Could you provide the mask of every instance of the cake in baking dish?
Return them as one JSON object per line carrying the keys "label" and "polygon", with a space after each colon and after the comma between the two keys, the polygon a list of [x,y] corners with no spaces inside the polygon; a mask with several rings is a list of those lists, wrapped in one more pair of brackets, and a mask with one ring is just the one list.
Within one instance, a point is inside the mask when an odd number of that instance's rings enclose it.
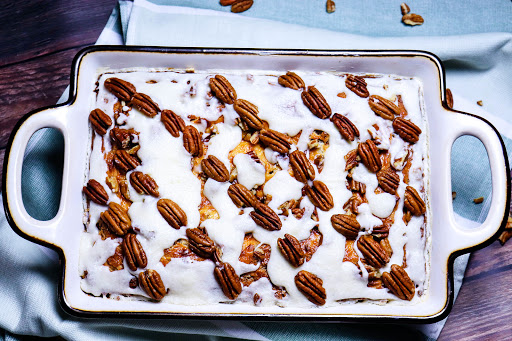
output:
{"label": "cake in baking dish", "polygon": [[428,129],[423,107],[422,84],[418,79],[391,75],[324,72],[240,70],[120,70],[100,74],[90,107],[91,150],[84,185],[84,229],[80,252],[81,289],[90,295],[127,300],[146,300],[183,305],[226,303],[262,306],[299,307],[326,307],[344,304],[415,304],[427,296],[430,245]]}

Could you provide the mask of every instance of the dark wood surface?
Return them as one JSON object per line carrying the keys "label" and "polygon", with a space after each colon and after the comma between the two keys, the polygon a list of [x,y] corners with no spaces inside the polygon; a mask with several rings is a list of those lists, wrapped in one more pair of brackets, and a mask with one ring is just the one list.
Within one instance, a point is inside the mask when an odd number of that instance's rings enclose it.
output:
{"label": "dark wood surface", "polygon": [[[85,46],[93,44],[101,32],[115,4],[115,0],[73,1],[56,0],[52,1],[10,1],[3,3],[0,12],[0,99],[0,116],[2,120],[0,127],[0,161],[3,161],[5,149],[10,132],[18,119],[26,113],[37,108],[55,104],[69,82],[70,66],[75,53]],[[497,242],[472,254],[462,288],[439,340],[499,340],[512,339],[512,245],[511,241],[503,247]]]}

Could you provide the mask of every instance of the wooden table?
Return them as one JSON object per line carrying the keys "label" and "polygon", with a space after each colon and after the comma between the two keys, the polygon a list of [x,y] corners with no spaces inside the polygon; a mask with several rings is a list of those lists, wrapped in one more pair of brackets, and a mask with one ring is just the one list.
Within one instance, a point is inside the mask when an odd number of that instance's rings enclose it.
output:
{"label": "wooden table", "polygon": [[[37,108],[55,104],[62,93],[69,83],[70,68],[73,57],[83,47],[94,44],[115,5],[116,0],[74,1],[59,0],[47,1],[26,0],[3,3],[0,12],[0,113],[2,120],[0,127],[0,161],[3,162],[4,154],[9,135],[16,122],[26,113]],[[512,263],[512,240],[503,247],[497,242],[472,254],[462,288],[444,329],[439,340],[479,340],[483,339],[502,340],[512,338]]]}

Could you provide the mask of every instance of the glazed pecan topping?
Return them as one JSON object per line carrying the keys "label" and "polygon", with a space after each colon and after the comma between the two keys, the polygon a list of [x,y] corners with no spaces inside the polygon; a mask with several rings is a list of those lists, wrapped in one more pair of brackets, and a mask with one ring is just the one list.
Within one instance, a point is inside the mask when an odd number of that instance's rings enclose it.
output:
{"label": "glazed pecan topping", "polygon": [[322,279],[311,273],[302,269],[295,277],[295,283],[299,291],[311,302],[315,304],[320,306],[325,304],[326,294],[325,290],[323,287],[323,283]]}
{"label": "glazed pecan topping", "polygon": [[140,273],[139,274],[139,281],[140,285],[147,294],[153,299],[159,301],[166,295],[167,291],[163,282],[160,276],[156,270],[149,269],[145,271]]}
{"label": "glazed pecan topping", "polygon": [[369,97],[369,93],[367,89],[367,84],[364,78],[360,76],[352,75],[348,75],[345,81],[345,86],[360,97],[365,98]]}
{"label": "glazed pecan topping", "polygon": [[160,199],[157,203],[157,208],[160,213],[170,226],[178,230],[181,226],[187,226],[187,217],[185,213],[178,204],[173,201],[169,199]]}
{"label": "glazed pecan topping", "polygon": [[334,229],[348,239],[356,239],[361,228],[359,223],[354,215],[346,214],[336,214],[331,217],[331,223]]}
{"label": "glazed pecan topping", "polygon": [[354,150],[349,151],[344,157],[346,164],[345,171],[348,171],[353,168],[357,166],[359,162],[358,157],[358,149],[354,149]]}
{"label": "glazed pecan topping", "polygon": [[260,136],[259,138],[262,143],[273,150],[283,154],[288,153],[290,146],[290,140],[287,135],[274,130],[269,129],[265,129],[260,132]]}
{"label": "glazed pecan topping", "polygon": [[303,80],[296,73],[289,71],[284,75],[282,75],[278,77],[278,83],[283,86],[286,87],[290,88],[294,90],[305,89],[305,84]]}
{"label": "glazed pecan topping", "polygon": [[236,206],[240,208],[245,207],[251,207],[255,205],[258,200],[255,195],[244,186],[238,183],[239,184],[233,184],[229,186],[228,190],[228,194],[231,199]]}
{"label": "glazed pecan topping", "polygon": [[389,120],[393,120],[395,115],[399,115],[400,111],[399,107],[389,100],[377,95],[373,95],[369,98],[368,102],[371,109],[374,113],[383,118]]}
{"label": "glazed pecan topping", "polygon": [[165,127],[173,137],[179,137],[180,133],[181,132],[185,129],[185,125],[184,121],[181,117],[170,110],[163,110],[161,116],[161,120]]}
{"label": "glazed pecan topping", "polygon": [[368,264],[376,268],[380,268],[389,262],[390,258],[388,254],[372,236],[365,235],[365,236],[360,237],[357,243],[357,246],[361,253],[363,254],[364,258]]}
{"label": "glazed pecan topping", "polygon": [[303,91],[301,95],[303,102],[309,109],[313,114],[321,119],[328,119],[331,115],[331,109],[329,105],[321,93],[313,86],[308,86],[307,91]]}
{"label": "glazed pecan topping", "polygon": [[131,104],[141,111],[144,114],[149,117],[153,117],[155,116],[161,111],[159,107],[151,98],[151,97],[145,94],[141,93],[137,93],[132,96]]}
{"label": "glazed pecan topping", "polygon": [[369,139],[365,142],[359,143],[357,151],[364,165],[372,172],[377,172],[381,169],[382,165],[379,153],[376,146],[373,141]]}
{"label": "glazed pecan topping", "polygon": [[304,152],[297,150],[293,151],[289,156],[290,167],[291,165],[295,178],[299,181],[305,183],[309,180],[315,180],[315,172],[314,168],[307,157]]}
{"label": "glazed pecan topping", "polygon": [[404,200],[404,207],[415,216],[419,216],[423,215],[426,211],[426,207],[425,203],[419,194],[416,189],[410,186],[407,186],[405,191]]}
{"label": "glazed pecan topping", "polygon": [[235,1],[231,6],[231,12],[236,13],[240,13],[246,11],[252,7],[254,1],[252,0],[235,0]]}
{"label": "glazed pecan topping", "polygon": [[393,122],[392,126],[395,132],[404,140],[412,144],[416,143],[419,139],[419,135],[421,134],[422,130],[412,122],[410,120],[406,120],[398,116]]}
{"label": "glazed pecan topping", "polygon": [[127,151],[123,150],[117,150],[115,155],[114,158],[114,164],[121,172],[125,173],[129,171],[134,169],[141,164],[141,163],[137,157],[129,154]]}
{"label": "glazed pecan topping", "polygon": [[197,129],[193,126],[187,125],[183,131],[183,144],[186,150],[193,156],[202,156],[203,152],[203,143],[201,139],[201,135]]}
{"label": "glazed pecan topping", "polygon": [[214,271],[214,275],[217,281],[226,297],[232,300],[236,299],[242,290],[242,285],[239,277],[236,273],[233,267],[228,263],[221,263],[215,267]]}
{"label": "glazed pecan topping", "polygon": [[381,225],[373,227],[372,231],[372,235],[378,238],[387,238],[389,234],[389,231],[390,227],[389,223],[384,223]]}
{"label": "glazed pecan topping", "polygon": [[98,134],[102,136],[106,134],[106,130],[112,125],[112,119],[105,113],[100,109],[95,109],[90,112],[89,119],[93,128],[96,132]]}
{"label": "glazed pecan topping", "polygon": [[190,250],[199,256],[203,258],[212,258],[215,252],[215,244],[205,231],[199,228],[195,228],[191,229],[190,228],[186,230],[187,237],[189,240],[189,244]]}
{"label": "glazed pecan topping", "polygon": [[238,97],[235,90],[229,82],[225,77],[220,75],[216,75],[216,76],[210,79],[210,87],[215,96],[221,101],[227,104],[233,104],[235,99]]}
{"label": "glazed pecan topping", "polygon": [[105,80],[104,84],[105,88],[121,100],[127,102],[129,102],[133,96],[136,92],[136,89],[134,85],[128,82],[118,78],[112,77]]}
{"label": "glazed pecan topping", "polygon": [[413,282],[403,268],[397,264],[393,264],[391,267],[391,273],[385,272],[382,274],[382,278],[384,286],[390,290],[393,294],[403,300],[412,300],[415,294],[415,287]]}
{"label": "glazed pecan topping", "polygon": [[226,167],[218,158],[213,155],[209,155],[209,156],[201,161],[201,166],[205,175],[219,182],[225,182],[229,180],[229,172]]}
{"label": "glazed pecan topping", "polygon": [[313,181],[313,186],[311,187],[307,185],[305,187],[305,191],[308,197],[312,203],[322,211],[328,211],[333,208],[334,205],[333,198],[327,186],[321,181]]}
{"label": "glazed pecan topping", "polygon": [[331,119],[331,120],[334,124],[342,136],[342,137],[348,141],[354,141],[354,137],[359,137],[359,131],[355,125],[345,116],[335,113]]}
{"label": "glazed pecan topping", "polygon": [[154,197],[159,197],[158,187],[157,183],[152,177],[147,174],[142,173],[137,171],[130,174],[130,182],[132,186],[139,194],[143,194],[150,195]]}
{"label": "glazed pecan topping", "polygon": [[122,149],[126,149],[132,146],[133,135],[133,131],[128,130],[115,127],[114,128],[110,130],[110,138],[113,143],[119,148]]}
{"label": "glazed pecan topping", "polygon": [[143,268],[147,266],[147,258],[142,246],[136,237],[135,233],[127,233],[124,238],[122,245],[123,252],[125,256],[128,266],[132,271],[136,271],[138,267],[139,268]]}
{"label": "glazed pecan topping", "polygon": [[114,202],[110,202],[108,206],[108,210],[100,213],[100,218],[98,224],[100,227],[103,226],[107,228],[113,233],[119,236],[124,236],[131,227],[131,220],[129,216],[127,211],[120,205]]}
{"label": "glazed pecan topping", "polygon": [[293,236],[289,234],[285,234],[284,239],[278,237],[277,244],[280,251],[284,257],[292,266],[297,267],[303,264],[305,260],[306,255],[300,244],[299,240]]}
{"label": "glazed pecan topping", "polygon": [[258,117],[259,111],[257,106],[250,102],[246,100],[242,99],[235,99],[233,107],[240,117],[243,122],[245,122],[248,127],[255,130],[260,130],[264,128],[263,121]]}
{"label": "glazed pecan topping", "polygon": [[84,186],[83,189],[84,194],[91,200],[96,203],[100,205],[107,205],[107,204],[109,197],[103,186],[97,181],[93,179],[90,179],[87,184],[87,186]]}
{"label": "glazed pecan topping", "polygon": [[400,178],[398,174],[390,167],[389,167],[385,169],[380,171],[376,174],[378,181],[380,187],[386,192],[395,195],[400,182]]}
{"label": "glazed pecan topping", "polygon": [[253,219],[256,224],[265,229],[270,231],[281,230],[282,224],[278,216],[268,205],[258,202],[256,202],[254,206],[254,211],[250,213],[250,217]]}

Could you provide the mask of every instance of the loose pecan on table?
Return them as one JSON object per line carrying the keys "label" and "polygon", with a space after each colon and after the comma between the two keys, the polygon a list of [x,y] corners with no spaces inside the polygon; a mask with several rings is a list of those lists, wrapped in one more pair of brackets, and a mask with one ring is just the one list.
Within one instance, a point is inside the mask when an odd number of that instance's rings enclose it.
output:
{"label": "loose pecan on table", "polygon": [[307,91],[303,91],[301,95],[303,102],[313,114],[321,119],[326,119],[330,117],[332,112],[329,105],[321,93],[313,86],[308,86]]}
{"label": "loose pecan on table", "polygon": [[187,217],[185,213],[178,204],[173,201],[169,199],[160,199],[157,203],[157,208],[160,213],[170,226],[176,229],[180,229],[181,226],[187,226]]}
{"label": "loose pecan on table", "polygon": [[408,142],[413,144],[417,142],[422,131],[419,127],[409,120],[406,120],[400,117],[397,117],[392,124],[394,131],[404,140]]}
{"label": "loose pecan on table", "polygon": [[304,89],[305,87],[305,83],[296,73],[289,71],[284,75],[282,75],[278,77],[278,83],[283,86],[295,90]]}
{"label": "loose pecan on table", "polygon": [[367,84],[364,78],[360,76],[352,75],[348,75],[345,81],[345,86],[360,97],[365,98],[369,97],[369,92],[367,89]]}
{"label": "loose pecan on table", "polygon": [[415,287],[413,282],[410,278],[405,270],[400,266],[396,264],[391,264],[391,273],[385,272],[382,274],[382,278],[384,286],[390,290],[393,294],[403,300],[412,300],[415,294]]}
{"label": "loose pecan on table", "polygon": [[260,132],[260,136],[259,138],[262,143],[266,146],[273,150],[283,154],[288,153],[290,146],[290,140],[287,135],[274,130],[269,129],[265,129]]}
{"label": "loose pecan on table", "polygon": [[127,102],[129,102],[133,96],[136,92],[135,86],[129,82],[123,80],[115,77],[112,77],[105,80],[104,84],[105,88],[121,100]]}
{"label": "loose pecan on table", "polygon": [[179,137],[180,133],[181,132],[185,129],[185,125],[184,121],[180,116],[176,114],[171,110],[163,110],[161,114],[161,121],[164,125],[165,127],[173,137]]}
{"label": "loose pecan on table", "polygon": [[377,95],[373,95],[369,98],[368,102],[371,109],[376,115],[380,116],[385,119],[389,120],[393,120],[395,116],[400,114],[400,110],[399,107],[389,100]]}
{"label": "loose pecan on table", "polygon": [[379,186],[386,192],[395,195],[400,182],[400,178],[398,174],[390,167],[389,167],[385,169],[380,171],[376,174],[378,181]]}
{"label": "loose pecan on table", "polygon": [[306,254],[302,248],[299,240],[293,236],[289,234],[285,234],[283,238],[278,238],[277,243],[279,249],[281,253],[284,257],[292,266],[297,267],[303,264],[305,260]]}
{"label": "loose pecan on table", "polygon": [[92,201],[100,205],[107,205],[107,204],[109,197],[106,191],[102,185],[97,181],[93,179],[90,179],[87,184],[87,186],[84,186],[83,189],[84,194]]}
{"label": "loose pecan on table", "polygon": [[106,134],[106,130],[112,125],[112,119],[105,113],[100,109],[99,110],[98,108],[91,111],[89,117],[89,121],[90,121],[93,128],[96,132],[98,134],[102,136]]}
{"label": "loose pecan on table", "polygon": [[301,182],[305,183],[309,180],[315,180],[315,172],[314,168],[304,152],[296,150],[290,154],[289,157],[290,166],[292,167],[293,173],[296,179]]}
{"label": "loose pecan on table", "polygon": [[251,8],[253,4],[253,0],[236,0],[231,6],[231,12],[236,13],[240,13],[246,11]]}
{"label": "loose pecan on table", "polygon": [[381,169],[382,165],[379,153],[377,148],[373,141],[369,139],[365,142],[359,143],[357,151],[364,165],[372,172],[377,172]]}
{"label": "loose pecan on table", "polygon": [[194,126],[189,125],[184,128],[183,133],[183,144],[186,150],[193,156],[202,156],[203,152],[203,143],[201,138],[201,134],[199,132]]}
{"label": "loose pecan on table", "polygon": [[133,271],[135,271],[139,268],[143,268],[147,266],[147,258],[142,246],[136,237],[135,233],[127,233],[124,238],[122,245],[123,252],[129,268]]}
{"label": "loose pecan on table", "polygon": [[250,217],[253,219],[256,224],[265,229],[271,231],[280,230],[282,226],[282,222],[280,221],[279,217],[268,205],[258,202],[256,202],[254,206],[254,211],[250,213]]}
{"label": "loose pecan on table", "polygon": [[233,104],[235,99],[238,97],[235,90],[230,83],[224,76],[220,75],[215,75],[215,77],[210,78],[209,84],[212,91],[217,98],[221,101],[227,104]]}
{"label": "loose pecan on table", "polygon": [[336,113],[332,116],[331,120],[334,124],[342,136],[342,137],[348,141],[354,141],[355,137],[359,137],[360,135],[359,131],[355,125],[345,116]]}
{"label": "loose pecan on table", "polygon": [[240,278],[236,273],[233,267],[228,263],[220,263],[215,267],[214,271],[214,275],[224,294],[228,298],[232,300],[236,299],[242,291],[242,286]]}
{"label": "loose pecan on table", "polygon": [[154,197],[159,197],[158,186],[156,182],[150,175],[142,173],[137,171],[130,174],[130,182],[132,186],[139,194],[143,194],[150,195]]}
{"label": "loose pecan on table", "polygon": [[251,207],[255,205],[258,200],[255,195],[244,186],[238,183],[239,184],[233,184],[229,186],[228,190],[228,194],[231,199],[236,206],[240,208],[245,207]]}
{"label": "loose pecan on table", "polygon": [[258,117],[259,111],[257,106],[250,102],[246,100],[242,99],[235,99],[233,107],[240,117],[243,122],[245,122],[248,127],[255,130],[260,130],[264,128],[263,121]]}
{"label": "loose pecan on table", "polygon": [[453,109],[454,102],[453,100],[453,96],[451,90],[448,88],[446,88],[446,102],[447,106],[451,109]]}
{"label": "loose pecan on table", "polygon": [[187,238],[189,239],[189,244],[190,250],[199,256],[203,258],[212,258],[215,252],[215,244],[213,241],[203,229],[198,228],[186,229]]}
{"label": "loose pecan on table", "polygon": [[425,203],[419,194],[416,189],[410,186],[407,186],[405,191],[404,200],[404,207],[415,216],[419,216],[423,215],[426,211],[426,207]]}
{"label": "loose pecan on table", "polygon": [[366,262],[370,265],[376,268],[380,268],[389,262],[390,258],[388,254],[372,236],[365,235],[360,237],[357,243],[358,248],[363,255]]}
{"label": "loose pecan on table", "polygon": [[134,169],[141,164],[140,160],[135,156],[129,154],[127,151],[123,150],[117,150],[115,155],[114,158],[114,164],[121,172],[125,173],[129,171]]}
{"label": "loose pecan on table", "polygon": [[333,208],[334,205],[333,198],[327,186],[321,181],[315,180],[317,181],[313,181],[313,186],[311,187],[306,184],[305,189],[306,194],[311,202],[322,211],[328,211]]}
{"label": "loose pecan on table", "polygon": [[299,271],[295,277],[295,283],[299,291],[311,302],[315,304],[320,306],[325,304],[326,294],[325,290],[323,287],[323,281],[317,276],[307,271],[303,270]]}
{"label": "loose pecan on table", "polygon": [[129,216],[127,211],[120,205],[114,202],[110,202],[108,206],[108,210],[100,213],[100,218],[97,224],[99,227],[103,226],[107,228],[113,233],[119,236],[124,236],[131,227],[131,220]]}
{"label": "loose pecan on table", "polygon": [[348,239],[356,239],[361,229],[361,227],[355,216],[350,214],[336,214],[331,217],[331,223],[334,229]]}
{"label": "loose pecan on table", "polygon": [[155,116],[161,111],[158,105],[152,100],[150,96],[142,93],[137,93],[135,94],[134,94],[131,100],[131,104],[141,111],[142,113],[151,118]]}
{"label": "loose pecan on table", "polygon": [[139,274],[139,281],[140,285],[147,294],[153,299],[159,301],[166,295],[167,291],[163,282],[160,276],[156,270],[149,269],[145,271],[140,273]]}
{"label": "loose pecan on table", "polygon": [[229,172],[224,164],[218,158],[213,155],[209,155],[209,156],[201,161],[201,166],[203,171],[206,176],[215,180],[219,182],[225,182],[229,180]]}

